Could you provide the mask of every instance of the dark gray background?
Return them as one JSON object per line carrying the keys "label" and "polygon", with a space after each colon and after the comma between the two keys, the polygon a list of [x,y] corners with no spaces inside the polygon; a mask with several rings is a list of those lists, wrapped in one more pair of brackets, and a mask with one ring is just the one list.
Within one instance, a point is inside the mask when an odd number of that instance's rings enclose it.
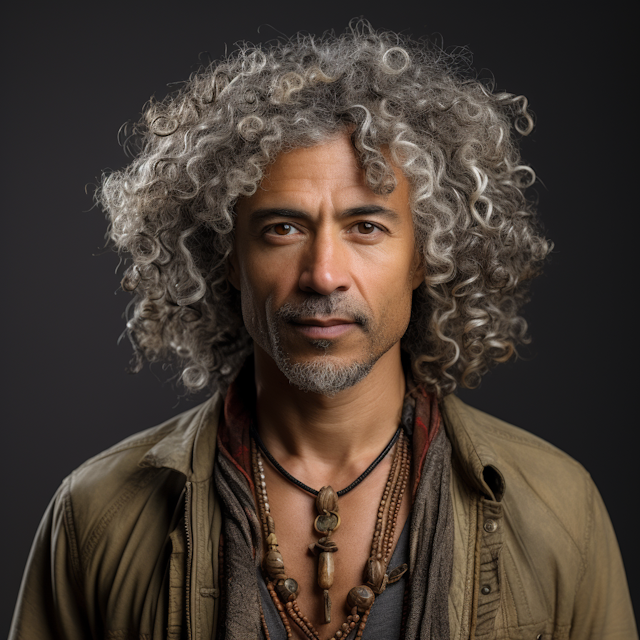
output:
{"label": "dark gray background", "polygon": [[637,537],[637,424],[631,404],[636,333],[631,304],[636,295],[630,255],[637,236],[630,224],[637,211],[637,196],[630,175],[632,115],[625,62],[631,54],[620,30],[629,17],[619,13],[572,12],[560,3],[545,5],[526,3],[393,3],[388,7],[344,1],[336,4],[318,3],[272,7],[267,3],[183,3],[170,6],[155,3],[84,5],[81,11],[53,3],[45,10],[30,4],[5,15],[3,42],[2,213],[3,365],[2,484],[4,491],[0,632],[8,627],[22,572],[39,519],[60,480],[81,462],[131,433],[153,425],[191,406],[195,400],[180,398],[162,367],[156,366],[134,377],[125,373],[131,350],[126,340],[117,346],[127,295],[118,291],[117,256],[103,248],[106,223],[89,196],[103,169],[121,167],[127,162],[115,138],[121,124],[136,117],[151,94],[165,95],[167,83],[186,79],[204,50],[217,57],[239,40],[264,41],[282,32],[342,30],[350,18],[363,14],[376,26],[421,35],[440,33],[446,46],[470,45],[476,68],[492,70],[500,90],[526,94],[537,117],[537,129],[523,144],[523,153],[542,179],[537,188],[542,219],[557,247],[545,274],[534,286],[534,298],[526,310],[534,340],[525,360],[502,366],[486,378],[480,389],[462,394],[466,401],[551,441],[585,465],[603,494],[619,539],[634,599],[639,592]]}

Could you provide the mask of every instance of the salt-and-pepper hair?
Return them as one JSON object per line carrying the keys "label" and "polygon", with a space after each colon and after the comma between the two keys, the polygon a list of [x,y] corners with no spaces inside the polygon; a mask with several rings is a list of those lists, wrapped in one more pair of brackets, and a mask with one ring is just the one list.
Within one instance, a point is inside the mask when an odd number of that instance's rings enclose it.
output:
{"label": "salt-and-pepper hair", "polygon": [[518,343],[527,342],[527,326],[519,311],[528,298],[528,282],[537,275],[551,247],[540,232],[532,206],[523,193],[536,180],[533,170],[521,162],[516,138],[530,133],[534,125],[524,97],[492,91],[491,83],[478,81],[470,72],[467,52],[447,53],[434,46],[392,33],[376,31],[360,20],[341,35],[301,35],[261,45],[243,45],[223,59],[200,69],[175,93],[160,101],[151,101],[125,144],[135,157],[125,169],[106,174],[96,196],[110,218],[109,234],[116,248],[129,259],[122,287],[135,293],[126,327],[136,352],[136,369],[146,361],[176,361],[182,382],[188,390],[225,386],[253,347],[241,319],[238,293],[227,282],[226,260],[232,248],[235,218],[234,205],[240,197],[254,194],[267,166],[284,150],[313,145],[347,130],[371,190],[387,194],[395,188],[395,177],[380,148],[384,148],[409,181],[416,236],[424,258],[425,280],[415,292],[410,325],[401,344],[410,355],[415,375],[440,396],[453,392],[457,385],[473,387],[493,364],[510,359]]}

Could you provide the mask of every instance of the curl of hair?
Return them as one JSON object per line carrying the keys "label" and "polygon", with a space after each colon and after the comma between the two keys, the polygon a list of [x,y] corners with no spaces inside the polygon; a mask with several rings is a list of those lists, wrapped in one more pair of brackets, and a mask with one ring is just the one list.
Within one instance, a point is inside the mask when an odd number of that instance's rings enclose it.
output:
{"label": "curl of hair", "polygon": [[527,322],[518,314],[528,298],[528,282],[538,274],[551,246],[540,232],[533,208],[523,193],[536,179],[533,170],[521,162],[515,137],[529,134],[534,124],[525,97],[497,92],[471,75],[465,52],[453,54],[390,32],[375,32],[367,22],[354,22],[344,34],[304,35],[259,46],[242,45],[227,57],[195,72],[178,92],[161,101],[151,101],[134,131],[127,131],[127,147],[136,151],[130,166],[105,176],[96,197],[110,217],[109,235],[118,250],[131,257],[122,288],[136,293],[126,324],[139,362],[175,359],[180,369],[182,383],[190,390],[226,385],[253,347],[241,318],[238,294],[227,282],[226,261],[232,247],[236,200],[255,193],[266,167],[284,150],[316,144],[348,130],[368,185],[375,193],[388,193],[395,188],[395,177],[382,148],[410,181],[414,224],[425,267],[425,281],[414,293],[412,318],[402,344],[411,356],[414,375],[439,396],[451,393],[458,385],[473,387],[493,364],[507,360],[526,339]]}

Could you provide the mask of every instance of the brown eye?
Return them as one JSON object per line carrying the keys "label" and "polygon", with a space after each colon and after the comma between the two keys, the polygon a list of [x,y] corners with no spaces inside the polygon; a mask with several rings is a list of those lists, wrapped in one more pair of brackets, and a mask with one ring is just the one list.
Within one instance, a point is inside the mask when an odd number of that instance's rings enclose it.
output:
{"label": "brown eye", "polygon": [[376,227],[375,225],[369,222],[362,222],[357,224],[357,226],[359,233],[364,234],[371,234],[374,230],[375,232]]}
{"label": "brown eye", "polygon": [[287,235],[291,232],[292,228],[291,224],[282,223],[274,226],[273,229],[277,235]]}

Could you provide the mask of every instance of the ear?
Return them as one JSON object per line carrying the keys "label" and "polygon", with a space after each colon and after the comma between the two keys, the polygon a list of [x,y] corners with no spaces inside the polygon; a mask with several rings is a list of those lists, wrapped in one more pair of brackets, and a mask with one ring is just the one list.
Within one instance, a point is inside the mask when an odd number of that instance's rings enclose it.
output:
{"label": "ear", "polygon": [[227,258],[226,265],[227,263],[227,278],[234,288],[235,288],[239,291],[241,290],[240,281],[241,283],[239,265],[237,253],[235,247]]}
{"label": "ear", "polygon": [[416,248],[413,266],[415,270],[413,275],[412,286],[413,290],[419,287],[419,285],[423,282],[425,278],[424,259],[422,252],[417,248]]}

